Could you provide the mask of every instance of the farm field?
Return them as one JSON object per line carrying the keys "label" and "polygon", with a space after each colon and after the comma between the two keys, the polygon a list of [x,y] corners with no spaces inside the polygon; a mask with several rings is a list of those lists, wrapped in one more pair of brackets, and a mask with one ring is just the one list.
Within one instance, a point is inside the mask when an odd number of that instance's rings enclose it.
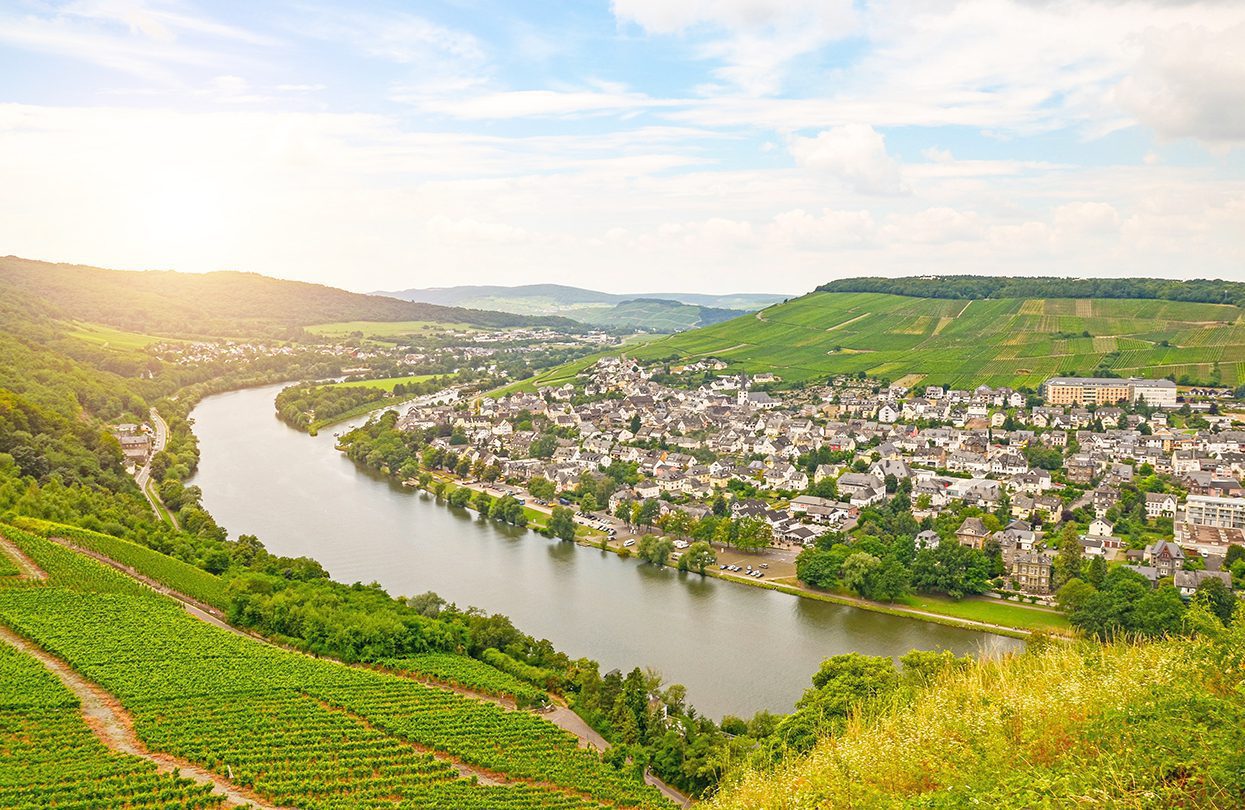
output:
{"label": "farm field", "polygon": [[361,332],[366,337],[398,337],[415,334],[427,334],[446,331],[461,332],[481,331],[479,327],[464,323],[456,323],[425,321],[350,321],[314,325],[306,327],[307,331],[318,335],[329,336],[343,336],[355,332]]}
{"label": "farm field", "polygon": [[125,331],[100,324],[77,322],[72,325],[67,334],[71,337],[109,349],[124,352],[139,351],[154,343],[165,342],[186,342],[181,340]]}
{"label": "farm field", "polygon": [[[1101,299],[995,299],[974,301],[914,298],[889,294],[820,292],[770,307],[758,313],[657,340],[627,351],[638,359],[676,359],[719,358],[738,371],[772,371],[793,382],[832,374],[861,372],[890,380],[961,387],[987,385],[1037,388],[1046,378],[1064,373],[1089,375],[1102,366],[1121,376],[1174,377],[1233,385],[1245,382],[1245,313],[1235,306],[1159,300]],[[565,378],[570,366],[543,375],[551,382]]]}
{"label": "farm field", "polygon": [[195,619],[175,603],[95,561],[20,530],[4,527],[2,532],[49,575],[48,581],[28,584],[0,580],[0,622],[60,658],[117,699],[133,718],[136,735],[150,751],[182,759],[221,776],[277,805],[310,808],[368,807],[511,808],[664,807],[666,801],[634,773],[607,766],[595,752],[579,748],[575,737],[534,714],[515,711],[406,678],[280,650]]}
{"label": "farm field", "polygon": [[362,387],[379,389],[392,392],[396,385],[401,384],[421,383],[435,378],[439,375],[410,375],[402,377],[347,381],[333,384],[333,387],[342,388],[357,388]]}

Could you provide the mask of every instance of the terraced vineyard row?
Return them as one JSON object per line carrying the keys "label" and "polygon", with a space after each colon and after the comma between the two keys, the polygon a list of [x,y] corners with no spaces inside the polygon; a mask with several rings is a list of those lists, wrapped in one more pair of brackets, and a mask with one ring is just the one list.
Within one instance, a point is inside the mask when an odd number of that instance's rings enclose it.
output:
{"label": "terraced vineyard row", "polygon": [[3,548],[0,548],[0,578],[5,577],[16,577],[20,575],[21,570],[17,565],[5,552]]}
{"label": "terraced vineyard row", "polygon": [[1162,376],[1170,373],[1209,381],[1218,369],[1224,384],[1240,384],[1236,363],[1245,362],[1245,329],[1241,310],[1234,306],[1157,300],[1020,299],[962,300],[927,299],[871,293],[814,293],[748,316],[654,341],[629,351],[640,359],[718,357],[745,371],[775,371],[790,380],[861,371],[894,379],[911,374],[923,376],[924,382],[960,386],[984,384],[1035,387],[1048,377],[1066,371],[1089,373],[1103,363],[1121,375]]}
{"label": "terraced vineyard row", "polygon": [[[49,562],[56,572],[46,586],[0,588],[0,620],[61,658],[118,698],[134,717],[136,733],[151,750],[167,752],[214,771],[276,803],[309,808],[374,807],[539,808],[615,806],[658,807],[666,802],[636,775],[606,766],[595,753],[577,748],[576,738],[533,714],[513,711],[404,678],[282,651],[198,621],[171,601],[150,591],[119,587],[112,593],[102,584],[122,575],[40,538],[16,532],[9,535],[31,554]],[[478,768],[511,785],[474,784],[432,753],[444,752],[469,768]],[[75,557],[79,563],[71,568],[60,555]]]}
{"label": "terraced vineyard row", "polygon": [[225,582],[214,574],[145,546],[108,535],[76,527],[30,519],[19,519],[20,525],[42,536],[63,538],[75,545],[94,551],[133,569],[170,588],[221,610],[227,609],[228,601]]}
{"label": "terraced vineyard row", "polygon": [[487,664],[465,656],[445,653],[428,653],[383,661],[384,667],[400,672],[407,672],[446,683],[453,684],[484,694],[514,699],[519,706],[534,706],[547,703],[548,697],[544,691]]}
{"label": "terraced vineyard row", "polygon": [[136,757],[109,751],[85,724],[75,697],[35,659],[0,640],[0,807],[16,810],[43,810],[50,807],[63,808],[220,808],[222,799],[210,794],[210,787],[157,772],[155,765]]}

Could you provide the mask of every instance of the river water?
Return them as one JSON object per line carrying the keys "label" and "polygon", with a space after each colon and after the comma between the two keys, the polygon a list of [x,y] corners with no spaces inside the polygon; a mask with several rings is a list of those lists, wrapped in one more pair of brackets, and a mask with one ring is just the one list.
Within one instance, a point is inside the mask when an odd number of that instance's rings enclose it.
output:
{"label": "river water", "polygon": [[274,415],[273,399],[281,385],[220,394],[206,399],[192,412],[202,457],[193,483],[202,488],[204,505],[231,534],[256,534],[273,553],[315,557],[341,582],[378,582],[393,594],[411,595],[431,590],[450,601],[508,615],[522,631],[547,639],[573,657],[591,657],[610,668],[653,667],[669,682],[684,683],[697,710],[716,718],[728,713],[749,717],[758,710],[789,712],[824,657],[847,652],[897,656],[915,648],[993,655],[1019,645],[1014,639],[815,601],[759,588],[655,568],[602,551],[547,539],[536,533],[483,520],[361,470],[334,448],[334,428],[312,437],[289,428]]}

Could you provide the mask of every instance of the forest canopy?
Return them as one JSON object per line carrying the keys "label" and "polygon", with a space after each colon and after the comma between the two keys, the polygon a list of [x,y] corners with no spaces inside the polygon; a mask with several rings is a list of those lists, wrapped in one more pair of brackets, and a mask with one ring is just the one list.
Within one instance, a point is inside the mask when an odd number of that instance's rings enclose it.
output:
{"label": "forest canopy", "polygon": [[880,293],[913,297],[948,299],[1068,298],[1154,299],[1242,306],[1245,302],[1245,283],[1201,279],[1193,280],[1040,277],[995,277],[963,275],[895,278],[861,277],[836,280],[816,287],[817,292]]}

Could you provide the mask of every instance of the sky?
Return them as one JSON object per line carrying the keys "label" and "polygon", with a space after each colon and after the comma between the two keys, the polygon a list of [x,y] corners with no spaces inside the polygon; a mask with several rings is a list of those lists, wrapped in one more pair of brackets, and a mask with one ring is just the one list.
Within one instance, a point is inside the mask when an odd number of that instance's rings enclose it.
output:
{"label": "sky", "polygon": [[617,292],[804,292],[833,278],[961,273],[1245,279],[1245,2],[1226,0],[702,0],[355,2],[134,0],[0,0],[0,253],[129,269],[244,270],[365,291],[462,284],[566,283]]}

